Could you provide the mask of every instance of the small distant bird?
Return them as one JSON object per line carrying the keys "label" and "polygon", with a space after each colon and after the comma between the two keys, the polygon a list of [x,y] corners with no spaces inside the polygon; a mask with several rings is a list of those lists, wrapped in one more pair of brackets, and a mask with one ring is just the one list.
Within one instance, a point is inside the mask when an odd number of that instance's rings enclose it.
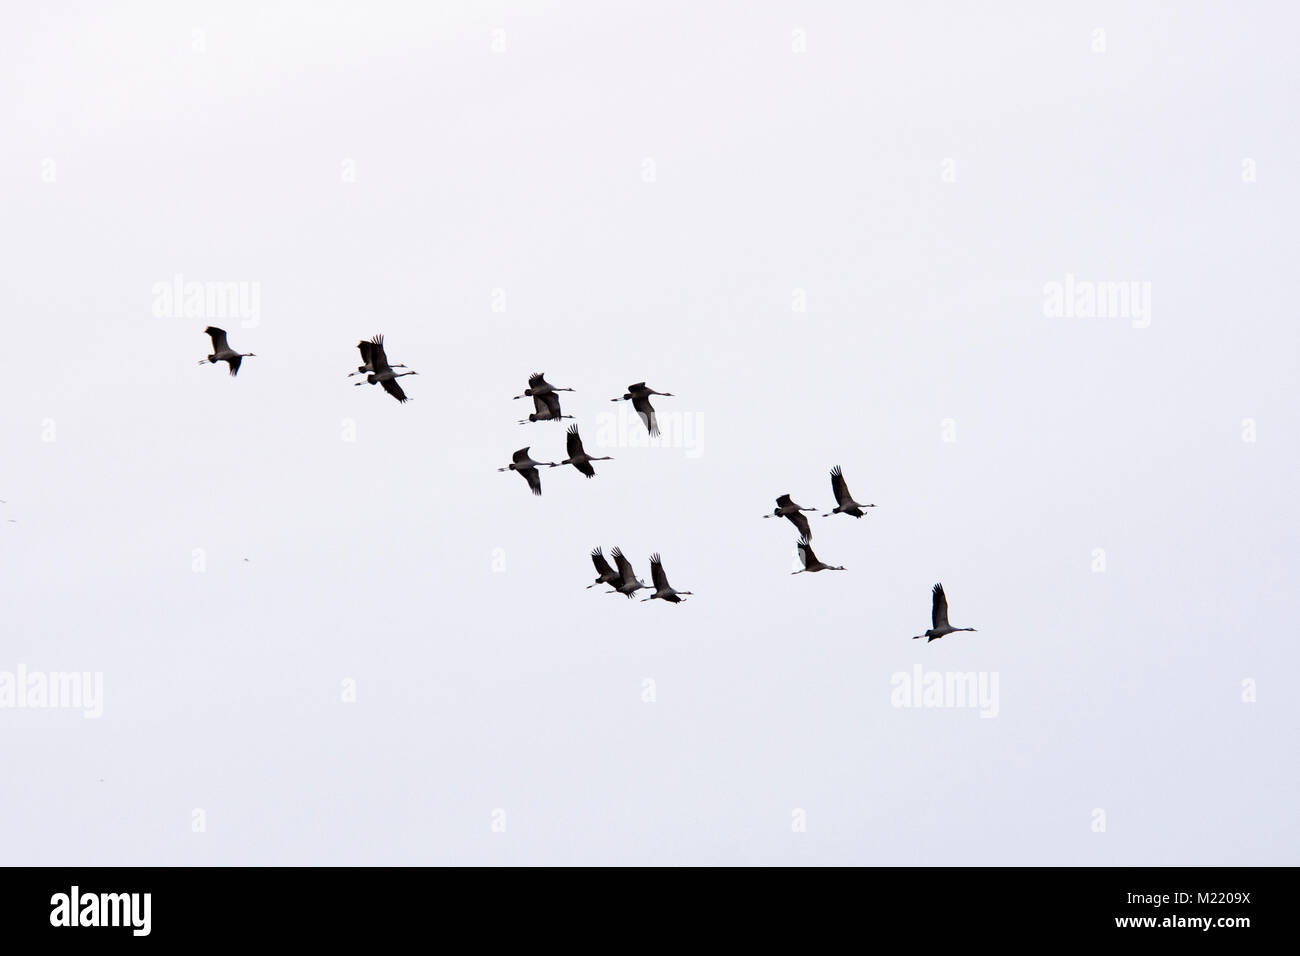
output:
{"label": "small distant bird", "polygon": [[535,405],[535,412],[529,415],[527,419],[517,422],[521,424],[542,421],[550,421],[564,419],[572,419],[574,416],[562,415],[560,400],[557,394],[553,392],[539,394],[535,393],[532,397]]}
{"label": "small distant bird", "polygon": [[233,378],[238,373],[243,357],[256,357],[254,353],[239,353],[230,348],[228,344],[226,331],[217,327],[209,326],[204,329],[205,334],[211,337],[214,351],[204,360],[199,361],[199,365],[210,363],[214,364],[220,361],[226,361],[229,367],[229,373]]}
{"label": "small distant bird", "polygon": [[975,632],[976,628],[957,628],[950,626],[948,619],[948,608],[945,593],[941,583],[936,583],[932,590],[932,628],[921,635],[916,635],[911,639],[927,638],[927,643],[955,632],[966,631]]}
{"label": "small distant bird", "polygon": [[520,395],[514,396],[515,399],[526,397],[543,395],[561,391],[575,391],[570,388],[557,388],[546,381],[542,372],[531,374],[528,380],[530,386]]}
{"label": "small distant bird", "polygon": [[651,571],[654,590],[650,597],[641,600],[643,602],[655,599],[660,599],[673,603],[681,603],[683,598],[679,595],[690,595],[694,592],[674,590],[669,584],[663,568],[660,554],[656,553],[651,556]]}
{"label": "small distant bird", "polygon": [[[374,372],[374,368],[372,360],[372,352],[373,344],[371,341],[363,340],[359,342],[357,347],[361,354],[363,361],[363,365],[357,367],[355,372],[349,373],[348,377],[352,377],[359,374]],[[399,363],[389,366],[392,368],[408,368],[404,364]],[[382,334],[376,337],[382,342]]]}
{"label": "small distant bird", "polygon": [[810,542],[807,538],[801,538],[798,544],[799,557],[804,566],[800,571],[790,572],[796,574],[805,572],[816,572],[824,570],[847,570],[841,566],[832,566],[825,564],[819,560],[811,549]]}
{"label": "small distant bird", "polygon": [[[402,404],[409,400],[396,379],[409,375],[418,375],[417,371],[394,372],[386,357],[383,334],[376,334],[369,342],[369,349],[361,349],[363,358],[371,370],[364,382],[353,383],[358,386],[365,384],[381,384],[384,390]],[[361,366],[358,371],[363,371],[366,366]]]}
{"label": "small distant bird", "polygon": [[514,453],[512,463],[506,467],[498,468],[498,472],[517,471],[527,482],[534,495],[540,496],[542,492],[540,478],[537,468],[542,467],[556,467],[556,463],[546,463],[532,460],[528,454],[530,446],[526,446]]}
{"label": "small distant bird", "polygon": [[621,581],[621,575],[613,569],[605,558],[601,547],[596,547],[591,553],[593,564],[599,575],[593,584],[587,586],[587,590],[602,584],[609,584],[616,588]]}
{"label": "small distant bird", "polygon": [[675,397],[670,393],[662,393],[646,387],[644,382],[629,385],[626,394],[620,398],[610,400],[615,402],[626,400],[631,400],[634,408],[645,424],[651,436],[657,436],[659,432],[655,411],[649,400],[649,396],[656,395],[667,397]]}
{"label": "small distant bird", "polygon": [[594,477],[595,473],[594,469],[590,463],[599,460],[614,460],[608,456],[594,457],[585,453],[577,425],[572,425],[568,428],[566,437],[568,458],[563,460],[560,465],[572,465],[578,470],[589,478]]}
{"label": "small distant bird", "polygon": [[764,518],[785,517],[792,522],[800,534],[801,538],[811,539],[811,530],[808,520],[799,512],[806,511],[814,511],[818,509],[800,506],[793,502],[790,494],[784,494],[776,499],[776,506],[772,514],[761,516]]}
{"label": "small distant bird", "polygon": [[830,512],[825,513],[823,517],[828,517],[834,514],[843,513],[859,518],[864,516],[863,508],[875,508],[875,504],[860,504],[853,500],[839,466],[835,466],[830,472],[833,491],[838,505]]}
{"label": "small distant bird", "polygon": [[636,590],[647,588],[645,584],[637,578],[630,562],[623,554],[620,548],[616,547],[611,550],[611,555],[615,560],[619,574],[619,580],[613,583],[616,590],[606,593],[620,593],[631,599]]}

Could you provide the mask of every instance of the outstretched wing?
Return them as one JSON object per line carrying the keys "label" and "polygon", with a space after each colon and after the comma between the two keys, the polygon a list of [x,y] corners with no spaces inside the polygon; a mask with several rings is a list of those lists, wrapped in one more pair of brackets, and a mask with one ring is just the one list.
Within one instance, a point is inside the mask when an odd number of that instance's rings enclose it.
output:
{"label": "outstretched wing", "polygon": [[[370,360],[374,372],[378,375],[391,370],[383,343],[384,339],[382,334],[377,334],[371,339]],[[384,386],[387,390],[387,382]]]}
{"label": "outstretched wing", "polygon": [[657,591],[667,590],[669,586],[666,575],[662,565],[660,555],[657,553],[651,556],[651,573],[654,586]]}
{"label": "outstretched wing", "polygon": [[837,504],[842,504],[852,499],[839,466],[837,465],[831,470],[831,477],[833,492],[836,498]]}
{"label": "outstretched wing", "polygon": [[229,366],[229,373],[232,377],[236,376],[239,370],[242,360],[241,356],[236,355],[231,358],[226,360]]}
{"label": "outstretched wing", "polygon": [[549,409],[545,400],[546,396],[535,392],[532,396],[535,408],[535,414],[538,418],[543,420],[549,417]]}
{"label": "outstretched wing", "polygon": [[209,326],[205,328],[204,332],[210,336],[213,344],[214,353],[220,353],[228,349],[227,335],[226,331],[217,327]]}
{"label": "outstretched wing", "polygon": [[791,507],[793,504],[790,494],[783,494],[776,499],[777,506],[782,508]]}
{"label": "outstretched wing", "polygon": [[583,454],[584,450],[577,425],[570,425],[567,431],[566,441],[567,457],[572,458]]}
{"label": "outstretched wing", "polygon": [[539,496],[542,494],[541,488],[540,475],[537,469],[531,467],[517,470],[525,477],[533,494]]}
{"label": "outstretched wing", "polygon": [[941,583],[937,583],[933,588],[932,625],[934,629],[940,630],[948,627],[948,607],[944,590]]}
{"label": "outstretched wing", "polygon": [[561,403],[558,395],[552,391],[544,393],[541,397],[550,418],[558,420],[561,416]]}
{"label": "outstretched wing", "polygon": [[635,579],[635,572],[629,560],[625,557],[620,548],[616,547],[611,550],[611,555],[615,560],[622,583],[632,583]]}
{"label": "outstretched wing", "polygon": [[529,455],[530,445],[518,450],[513,454],[512,459],[515,464],[521,464],[525,462],[529,459]]}
{"label": "outstretched wing", "polygon": [[408,399],[396,378],[389,378],[381,382],[383,389],[402,403],[406,403]]}
{"label": "outstretched wing", "polygon": [[598,547],[591,552],[593,564],[598,573],[601,577],[614,576],[614,571],[605,558],[601,549]]}
{"label": "outstretched wing", "polygon": [[363,364],[365,368],[373,368],[372,364],[372,344],[368,341],[363,340],[358,343],[358,348],[362,357]]}
{"label": "outstretched wing", "polygon": [[657,436],[659,432],[655,411],[647,396],[638,396],[633,398],[633,407],[645,423],[651,436]]}
{"label": "outstretched wing", "polygon": [[535,389],[546,384],[544,377],[544,371],[531,374],[528,380],[529,387]]}
{"label": "outstretched wing", "polygon": [[630,393],[635,393],[639,391],[644,391],[646,388],[646,382],[640,382],[628,386],[627,391]]}
{"label": "outstretched wing", "polygon": [[805,568],[814,563],[817,563],[817,559],[810,546],[810,540],[806,537],[801,537],[797,546],[800,559]]}
{"label": "outstretched wing", "polygon": [[811,540],[811,529],[807,518],[802,512],[794,512],[786,516],[794,525],[802,538]]}

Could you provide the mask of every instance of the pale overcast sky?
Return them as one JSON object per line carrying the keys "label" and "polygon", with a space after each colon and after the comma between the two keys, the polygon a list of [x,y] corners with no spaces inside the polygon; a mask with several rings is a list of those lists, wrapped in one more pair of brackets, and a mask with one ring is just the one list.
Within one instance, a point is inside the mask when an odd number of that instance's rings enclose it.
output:
{"label": "pale overcast sky", "polygon": [[[219,3],[15,6],[0,37],[2,311],[9,364],[0,393],[0,672],[102,674],[102,713],[1,706],[0,847],[8,864],[1296,864],[1295,655],[1300,328],[1296,320],[1298,19],[1289,5],[700,3]],[[536,369],[560,386],[592,454],[613,455],[590,481],[571,468],[544,470],[541,499],[502,467],[522,445],[547,462],[563,458],[563,424],[515,424],[530,408],[512,400]],[[870,517],[811,517],[818,557],[849,571],[792,576],[794,528],[761,518],[779,494],[826,509],[836,463]],[[687,603],[637,603],[589,589],[592,547],[623,547],[646,580],[656,550]],[[915,669],[997,678],[996,709],[894,706]],[[200,317],[160,305],[156,291],[181,282],[240,282],[249,310]],[[350,381],[357,341],[383,332],[411,403]],[[657,400],[666,440],[648,448],[627,405],[608,402],[638,380],[677,397]],[[238,379],[207,365],[209,321],[248,353]],[[968,633],[922,642],[936,580]],[[1052,307],[1111,288],[1133,292],[1115,315]]]}

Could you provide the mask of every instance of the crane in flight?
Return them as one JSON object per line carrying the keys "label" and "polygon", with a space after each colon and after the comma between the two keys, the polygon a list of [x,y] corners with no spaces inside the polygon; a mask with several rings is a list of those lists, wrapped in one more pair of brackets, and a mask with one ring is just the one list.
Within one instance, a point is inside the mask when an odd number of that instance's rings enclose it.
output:
{"label": "crane in flight", "polygon": [[363,382],[353,383],[358,386],[365,384],[381,384],[384,390],[402,404],[409,400],[396,379],[404,376],[419,374],[413,370],[400,373],[395,372],[387,360],[383,334],[376,334],[369,342],[369,350],[362,348],[362,355],[371,370]]}
{"label": "crane in flight", "polygon": [[200,365],[225,361],[229,367],[229,373],[232,377],[237,376],[243,357],[255,357],[255,353],[238,353],[229,346],[226,331],[218,327],[208,326],[203,331],[211,337],[214,352],[198,363]]}
{"label": "crane in flight", "polygon": [[587,586],[587,590],[602,584],[609,584],[616,589],[621,582],[621,575],[613,569],[605,558],[601,548],[597,547],[590,552],[593,564],[599,575],[593,584]]}
{"label": "crane in flight", "polygon": [[875,508],[875,504],[861,504],[855,501],[848,489],[840,468],[837,464],[830,472],[833,491],[838,505],[831,512],[825,513],[823,517],[828,517],[834,514],[843,513],[859,518],[864,516],[863,508]]}
{"label": "crane in flight", "polygon": [[636,590],[647,588],[645,584],[637,578],[631,564],[618,547],[614,547],[611,552],[611,556],[615,559],[619,574],[619,582],[613,582],[616,590],[606,593],[620,593],[631,599]]}
{"label": "crane in flight", "polygon": [[577,425],[570,425],[567,431],[566,444],[568,457],[560,462],[561,466],[570,464],[589,478],[594,477],[595,471],[590,462],[601,460],[614,460],[608,456],[594,457],[585,453]]}
{"label": "crane in flight", "polygon": [[537,393],[532,394],[536,412],[530,414],[526,420],[521,420],[517,423],[522,424],[541,421],[554,421],[562,419],[572,419],[573,416],[562,414],[559,396],[553,392]]}
{"label": "crane in flight", "polygon": [[801,570],[790,573],[795,574],[807,572],[816,572],[824,570],[847,570],[843,567],[827,565],[819,560],[814,553],[807,538],[801,538],[798,543],[798,550],[800,561],[804,566]]}
{"label": "crane in flight", "polygon": [[932,628],[920,635],[916,635],[912,639],[926,638],[928,643],[952,633],[964,631],[975,632],[976,628],[959,628],[950,626],[948,618],[948,606],[942,583],[936,583],[932,590]]}
{"label": "crane in flight", "polygon": [[557,388],[546,381],[543,372],[531,374],[528,380],[530,386],[520,395],[514,396],[515,399],[550,394],[561,391],[575,391],[570,388]]}
{"label": "crane in flight", "polygon": [[807,508],[794,503],[789,493],[776,498],[776,507],[771,514],[762,516],[763,518],[784,517],[793,523],[802,538],[811,539],[811,530],[808,520],[801,512],[806,511],[816,512],[817,508]]}
{"label": "crane in flight", "polygon": [[537,470],[540,467],[556,467],[556,463],[546,463],[532,460],[529,454],[529,447],[526,446],[513,454],[512,464],[496,469],[500,472],[516,471],[526,480],[533,494],[538,496],[542,495],[540,476]]}
{"label": "crane in flight", "polygon": [[678,591],[670,586],[663,568],[660,555],[656,553],[651,556],[651,572],[654,589],[650,596],[641,600],[643,602],[655,599],[661,599],[671,603],[682,603],[682,595],[690,595],[694,592],[684,591]]}
{"label": "crane in flight", "polygon": [[[355,372],[349,373],[349,378],[359,374],[374,372],[374,368],[372,360],[372,351],[373,345],[372,341],[363,340],[359,342],[357,347],[361,354],[363,361],[363,365],[359,366]],[[407,368],[407,366],[401,363],[391,364],[391,368]],[[375,336],[382,344],[382,335]]]}
{"label": "crane in flight", "polygon": [[610,399],[614,402],[628,400],[632,401],[635,410],[641,418],[651,436],[657,436],[659,432],[655,411],[649,399],[650,395],[657,395],[665,397],[676,397],[671,393],[661,393],[647,387],[644,382],[628,385],[627,392],[620,398]]}

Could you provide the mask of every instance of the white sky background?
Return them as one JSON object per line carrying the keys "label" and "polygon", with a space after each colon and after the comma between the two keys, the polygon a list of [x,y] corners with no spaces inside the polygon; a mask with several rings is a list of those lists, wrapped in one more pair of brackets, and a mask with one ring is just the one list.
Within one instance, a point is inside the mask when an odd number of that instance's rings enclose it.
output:
{"label": "white sky background", "polygon": [[[7,364],[0,402],[0,571],[0,669],[103,671],[105,713],[1,709],[0,860],[14,864],[464,863],[1296,864],[1297,448],[1297,16],[1284,4],[999,5],[654,4],[311,4],[151,3],[8,9],[1,43],[3,310]],[[195,363],[210,351],[202,319],[153,317],[152,288],[174,276],[261,283],[260,325],[213,320],[249,358],[237,379]],[[592,453],[614,455],[590,482],[570,468],[543,471],[543,498],[499,468],[525,443],[545,461],[564,457],[561,424],[517,425],[527,373],[541,368],[560,386]],[[681,448],[597,447],[598,416],[631,411],[607,400],[638,379],[679,396],[656,404],[697,427],[698,455]],[[793,527],[759,519],[780,492],[825,509],[834,463],[874,514],[813,520],[817,555],[850,572],[791,576]],[[891,707],[891,674],[925,668],[999,673],[1000,713]],[[1043,285],[1065,278],[1151,282],[1152,320],[1045,318]],[[646,580],[656,550],[687,604],[638,604],[587,589],[594,545],[622,545]],[[407,405],[350,382],[358,339],[383,331],[392,359],[412,366]],[[929,626],[930,586],[942,580],[961,634],[932,644],[907,639]],[[339,702],[344,678],[357,681],[357,703]],[[1241,702],[1244,678],[1258,681],[1258,703]]]}

